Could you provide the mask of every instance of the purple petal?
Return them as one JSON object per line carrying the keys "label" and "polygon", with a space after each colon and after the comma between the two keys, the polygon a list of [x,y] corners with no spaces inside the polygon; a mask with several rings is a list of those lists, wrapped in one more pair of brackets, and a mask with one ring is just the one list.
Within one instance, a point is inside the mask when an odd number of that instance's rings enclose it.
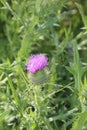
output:
{"label": "purple petal", "polygon": [[27,65],[27,70],[33,74],[40,70],[44,69],[48,64],[48,57],[47,59],[46,55],[42,54],[35,54],[37,55],[33,55],[31,56],[29,61]]}

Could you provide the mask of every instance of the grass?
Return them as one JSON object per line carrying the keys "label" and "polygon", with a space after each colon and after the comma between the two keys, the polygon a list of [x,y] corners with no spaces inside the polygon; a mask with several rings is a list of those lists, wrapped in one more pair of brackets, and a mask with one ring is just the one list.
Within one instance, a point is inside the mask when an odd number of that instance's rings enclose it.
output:
{"label": "grass", "polygon": [[[87,130],[87,115],[87,80],[87,57],[86,59],[87,52],[86,37],[87,29],[86,14],[87,2],[86,0],[77,2],[64,0],[61,1],[57,0],[43,0],[30,0],[32,1],[24,0],[25,1],[17,0],[12,1],[8,0],[0,0],[0,26],[1,24],[0,33],[0,130]],[[48,82],[44,84],[31,84],[31,83],[28,77],[28,73],[26,70],[26,63],[28,62],[30,54],[36,54],[39,53],[44,53],[48,56],[49,62],[48,69],[50,73]],[[44,75],[40,76],[44,78]]]}

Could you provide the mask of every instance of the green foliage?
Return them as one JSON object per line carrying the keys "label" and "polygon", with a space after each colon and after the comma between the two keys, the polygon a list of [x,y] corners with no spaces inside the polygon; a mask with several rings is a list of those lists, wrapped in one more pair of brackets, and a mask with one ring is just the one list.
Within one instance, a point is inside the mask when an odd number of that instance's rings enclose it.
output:
{"label": "green foliage", "polygon": [[86,130],[87,128],[87,124],[86,126],[87,122],[87,111],[85,111],[79,114],[77,119],[76,119],[74,124],[71,130]]}
{"label": "green foliage", "polygon": [[[63,130],[87,130],[87,113],[86,109],[87,101],[87,79],[86,81],[87,73],[86,75],[87,69],[87,39],[86,35],[87,31],[87,17],[86,19],[87,2],[86,0],[82,1],[74,2],[74,0],[61,0],[63,1],[57,0],[22,0],[0,0],[0,55],[0,130]],[[28,75],[30,75],[26,71],[26,64],[30,55],[38,53],[45,53],[48,57],[49,60],[48,71],[50,71],[49,76],[48,82],[45,82],[44,79],[46,80],[48,77],[45,77],[45,72],[41,75],[36,74],[34,79],[29,79]],[[35,80],[36,83],[41,77],[41,79],[38,85],[32,84],[30,80]],[[43,82],[44,81],[44,84],[40,84]]]}

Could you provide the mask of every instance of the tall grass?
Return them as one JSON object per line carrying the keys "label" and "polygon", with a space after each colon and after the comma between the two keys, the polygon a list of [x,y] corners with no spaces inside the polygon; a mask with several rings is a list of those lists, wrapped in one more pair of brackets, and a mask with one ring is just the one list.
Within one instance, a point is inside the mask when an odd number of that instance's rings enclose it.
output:
{"label": "tall grass", "polygon": [[[0,55],[0,130],[87,130],[87,117],[86,119],[87,111],[87,81],[86,77],[87,67],[86,49],[87,50],[86,39],[87,27],[86,13],[87,0],[77,2],[77,3],[72,0],[69,1],[65,0],[60,1],[58,0],[22,0],[12,0],[14,1],[6,0],[0,0]],[[26,64],[31,54],[36,54],[38,53],[44,53],[48,56],[49,62],[50,80],[46,83],[37,85],[31,84],[28,78],[28,73],[26,70]]]}

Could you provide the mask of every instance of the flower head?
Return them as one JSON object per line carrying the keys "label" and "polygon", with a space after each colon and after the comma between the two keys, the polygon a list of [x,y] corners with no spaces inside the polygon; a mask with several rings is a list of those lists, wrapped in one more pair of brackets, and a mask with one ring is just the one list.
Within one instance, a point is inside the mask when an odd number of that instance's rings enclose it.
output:
{"label": "flower head", "polygon": [[30,73],[35,74],[37,71],[42,70],[48,65],[48,59],[45,54],[35,54],[37,55],[33,55],[31,56],[29,61],[27,65],[27,69]]}

